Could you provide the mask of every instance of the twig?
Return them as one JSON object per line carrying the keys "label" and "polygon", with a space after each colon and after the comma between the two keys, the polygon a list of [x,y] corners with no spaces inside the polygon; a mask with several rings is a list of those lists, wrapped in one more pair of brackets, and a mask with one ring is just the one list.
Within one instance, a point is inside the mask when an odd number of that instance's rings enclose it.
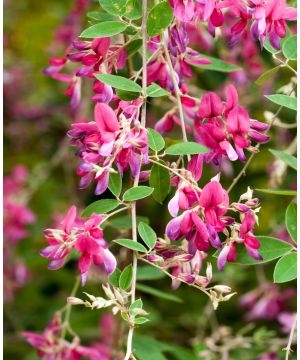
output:
{"label": "twig", "polygon": [[284,347],[285,352],[286,350],[285,360],[287,360],[289,359],[289,355],[292,350],[291,349],[292,342],[294,337],[294,335],[296,328],[297,320],[297,316],[295,313],[291,331],[289,337],[288,343],[285,349]]}

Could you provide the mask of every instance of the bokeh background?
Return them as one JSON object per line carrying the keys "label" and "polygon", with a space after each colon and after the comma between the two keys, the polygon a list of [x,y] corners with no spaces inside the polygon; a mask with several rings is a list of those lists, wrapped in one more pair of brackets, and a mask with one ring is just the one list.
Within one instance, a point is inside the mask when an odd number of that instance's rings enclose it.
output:
{"label": "bokeh background", "polygon": [[[63,307],[77,275],[76,261],[72,260],[61,270],[52,272],[47,269],[47,261],[39,255],[39,250],[44,247],[43,230],[58,223],[71,204],[76,204],[81,210],[94,199],[92,188],[82,191],[77,190],[78,179],[75,172],[78,161],[65,136],[72,121],[68,108],[69,98],[64,96],[65,85],[45,76],[42,71],[48,64],[49,57],[62,55],[65,49],[64,36],[69,37],[68,16],[74,5],[73,1],[5,0],[4,5],[4,171],[6,179],[3,198],[10,204],[5,210],[4,263],[5,298],[4,311],[4,359],[37,360],[36,352],[25,342],[20,333],[25,330],[40,332],[45,328],[55,311]],[[215,282],[230,285],[238,294],[228,302],[222,303],[216,313],[212,312],[208,299],[195,289],[182,285],[174,294],[166,277],[151,281],[143,280],[142,283],[174,295],[181,299],[182,303],[143,294],[145,306],[152,320],[137,331],[141,334],[146,334],[158,340],[190,349],[182,358],[187,359],[193,348],[205,350],[207,341],[212,337],[217,343],[232,341],[242,332],[256,340],[249,350],[239,347],[230,354],[230,359],[254,359],[264,353],[275,351],[279,359],[284,357],[283,352],[276,350],[286,345],[287,335],[277,317],[282,312],[292,313],[295,309],[295,298],[293,290],[285,301],[280,300],[286,289],[296,289],[295,281],[270,288],[274,266],[274,262],[260,267],[245,267],[229,264],[222,273],[215,273]],[[283,70],[260,88],[254,82],[261,73],[275,65],[268,51],[260,51],[258,45],[251,42],[253,57],[245,56],[245,44],[238,44],[234,51],[230,50],[222,36],[214,41],[204,32],[202,41],[196,42],[200,51],[240,64],[246,70],[232,75],[210,71],[196,70],[193,80],[202,91],[194,95],[199,96],[206,90],[214,90],[222,94],[224,84],[233,83],[237,86],[241,103],[247,107],[252,118],[264,121],[264,110],[276,112],[276,106],[264,100],[263,94],[271,93],[290,82],[292,74],[287,70]],[[295,135],[295,129],[275,128],[271,132],[271,143],[262,146],[247,172],[247,176],[242,178],[231,194],[231,200],[236,201],[241,193],[245,192],[248,186],[255,188],[279,187],[288,189],[295,189],[296,177],[293,169],[288,168],[279,180],[274,174],[274,159],[268,148],[284,149],[290,145]],[[273,235],[289,240],[284,223],[285,210],[292,199],[288,197],[277,197],[267,194],[259,194],[262,204],[259,226],[255,232],[260,235]],[[83,344],[89,344],[99,338],[101,330],[99,324],[103,311],[92,311],[79,307],[72,310],[71,325],[81,337]],[[138,213],[151,219],[151,225],[162,235],[169,216],[165,207],[148,199],[139,202]],[[261,305],[275,310],[276,315],[267,320],[261,316],[257,319],[246,318],[249,311],[240,305],[240,297],[255,289],[260,291]],[[149,124],[154,124],[164,113],[169,105],[155,101],[149,105]],[[222,177],[225,188],[242,167],[240,163],[227,163]],[[100,278],[104,279],[104,274],[95,273],[84,290],[93,294],[101,294]],[[289,110],[283,110],[279,116],[285,123],[294,123],[296,114]],[[77,19],[77,25],[72,27],[75,36],[88,23],[83,13]],[[219,170],[204,166],[203,184]],[[93,105],[88,103],[80,117],[92,120]],[[105,231],[107,240],[118,234],[118,230],[108,226]],[[97,9],[97,2],[91,4],[90,9]],[[124,226],[128,228],[128,220],[123,218]],[[111,197],[108,191],[104,198]],[[174,355],[169,354],[168,359],[172,359]]]}

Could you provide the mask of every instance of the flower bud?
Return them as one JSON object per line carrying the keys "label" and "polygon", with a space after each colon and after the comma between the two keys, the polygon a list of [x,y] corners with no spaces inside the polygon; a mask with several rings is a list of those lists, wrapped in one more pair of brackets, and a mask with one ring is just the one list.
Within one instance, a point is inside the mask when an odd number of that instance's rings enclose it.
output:
{"label": "flower bud", "polygon": [[223,285],[216,285],[212,288],[221,293],[227,293],[231,291],[231,288],[229,286]]}
{"label": "flower bud", "polygon": [[85,304],[85,300],[84,302],[82,299],[75,297],[68,297],[67,299],[67,303],[73,305],[81,305]]}

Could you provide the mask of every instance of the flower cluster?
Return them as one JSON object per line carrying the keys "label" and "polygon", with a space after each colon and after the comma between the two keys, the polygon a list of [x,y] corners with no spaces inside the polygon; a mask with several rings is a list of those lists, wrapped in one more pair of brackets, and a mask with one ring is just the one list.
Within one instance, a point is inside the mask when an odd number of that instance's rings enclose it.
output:
{"label": "flower cluster", "polygon": [[148,147],[147,132],[145,128],[141,126],[137,118],[139,112],[140,102],[136,100],[132,102],[121,101],[119,105],[119,121],[116,114],[111,107],[104,103],[97,103],[94,110],[95,121],[87,123],[76,123],[72,125],[73,129],[68,132],[72,144],[79,148],[77,155],[83,160],[76,173],[81,177],[80,188],[86,188],[94,179],[97,184],[95,194],[100,195],[107,189],[109,181],[109,173],[117,171],[112,168],[114,163],[121,175],[130,168],[132,176],[136,176],[139,173],[141,164],[147,163],[148,159]]}
{"label": "flower cluster", "polygon": [[292,327],[293,319],[294,315],[289,307],[289,300],[296,295],[295,289],[291,288],[288,288],[283,291],[279,289],[278,285],[268,282],[261,282],[259,287],[243,295],[240,299],[240,306],[248,310],[248,311],[245,317],[247,321],[262,320],[277,320],[282,326],[282,331],[285,333],[289,333]]}
{"label": "flower cluster", "polygon": [[33,332],[23,332],[22,334],[30,345],[37,350],[37,353],[40,358],[44,360],[56,359],[77,360],[83,359],[98,360],[106,360],[110,359],[111,351],[111,338],[107,338],[109,334],[110,336],[114,330],[112,317],[105,314],[101,320],[101,329],[103,333],[101,335],[100,342],[95,343],[88,347],[80,344],[80,340],[77,336],[73,338],[72,342],[67,341],[62,335],[63,334],[64,324],[61,318],[61,313],[57,312],[53,318],[45,329],[41,335]]}
{"label": "flower cluster", "polygon": [[246,109],[238,104],[238,95],[235,86],[231,85],[227,88],[226,95],[226,101],[224,106],[218,95],[212,92],[206,93],[202,98],[197,113],[195,124],[195,137],[197,141],[205,145],[213,151],[208,156],[208,161],[213,161],[218,164],[223,155],[227,156],[232,161],[238,160],[246,161],[246,157],[244,153],[244,149],[253,150],[251,146],[251,141],[259,143],[264,143],[268,141],[270,137],[261,132],[268,130],[269,125],[250,118]]}
{"label": "flower cluster", "polygon": [[72,206],[61,223],[61,229],[47,229],[44,231],[46,239],[49,245],[40,252],[41,256],[48,258],[50,261],[48,268],[51,270],[55,270],[61,268],[64,264],[68,255],[72,249],[76,249],[80,254],[78,265],[82,280],[82,285],[85,284],[91,264],[98,266],[103,264],[107,273],[110,274],[116,269],[116,260],[113,254],[108,250],[108,246],[106,242],[103,238],[103,230],[99,227],[103,219],[102,215],[93,214],[86,220],[76,217],[76,207]]}
{"label": "flower cluster", "polygon": [[[214,178],[201,189],[197,184],[202,172],[202,155],[197,155],[192,158],[189,164],[188,169],[181,173],[181,176],[173,178],[173,182],[177,188],[175,195],[168,204],[169,211],[173,218],[167,225],[166,230],[166,234],[169,239],[175,241],[185,238],[188,242],[188,252],[193,255],[199,252],[203,252],[208,251],[211,246],[217,249],[222,249],[218,257],[218,267],[221,271],[227,261],[235,262],[236,256],[236,245],[243,244],[251,257],[258,260],[262,259],[258,251],[260,244],[253,234],[255,224],[257,220],[256,213],[260,209],[258,208],[259,203],[258,199],[252,197],[253,194],[251,190],[241,196],[238,203],[229,204],[229,195],[219,182],[218,176]],[[239,213],[241,222],[236,221],[234,217],[226,216],[229,210]],[[222,244],[219,234],[223,234],[226,238],[226,242]]]}
{"label": "flower cluster", "polygon": [[286,0],[271,0],[267,1],[261,0],[249,0],[245,2],[241,0],[205,0],[201,1],[187,0],[169,0],[170,3],[174,10],[174,14],[178,20],[184,23],[200,21],[207,22],[209,33],[215,37],[216,28],[225,25],[224,16],[224,9],[233,14],[237,20],[230,28],[231,36],[230,42],[234,43],[241,38],[243,34],[246,30],[249,23],[251,27],[250,31],[254,39],[259,40],[262,46],[268,36],[273,48],[280,49],[280,38],[286,37],[286,20],[293,21],[297,19],[297,12],[295,8],[286,6]]}
{"label": "flower cluster", "polygon": [[4,220],[3,224],[4,238],[3,248],[4,264],[4,276],[5,298],[6,301],[11,300],[14,294],[17,290],[25,285],[29,277],[29,272],[22,259],[15,255],[17,244],[29,236],[28,225],[34,223],[35,219],[35,214],[26,206],[25,198],[27,191],[27,187],[28,171],[23,165],[16,165],[9,176],[5,176],[3,180],[4,199],[3,200]]}

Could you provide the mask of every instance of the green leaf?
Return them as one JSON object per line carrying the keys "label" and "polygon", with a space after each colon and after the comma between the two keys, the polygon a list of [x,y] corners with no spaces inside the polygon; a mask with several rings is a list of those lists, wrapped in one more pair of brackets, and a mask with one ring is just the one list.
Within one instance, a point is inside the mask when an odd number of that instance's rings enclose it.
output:
{"label": "green leaf", "polygon": [[127,58],[129,58],[139,50],[142,45],[142,39],[134,39],[136,40],[132,40],[129,44],[127,44],[125,48],[126,50]]}
{"label": "green leaf", "polygon": [[283,161],[288,165],[294,169],[297,170],[297,158],[283,151],[276,150],[270,149],[268,150],[275,156]]}
{"label": "green leaf", "polygon": [[[132,226],[131,217],[127,215],[123,215],[125,216],[120,216],[113,219],[109,219],[109,225],[110,225],[115,228],[125,230],[125,229],[127,230],[131,229]],[[149,221],[147,217],[141,216],[137,216],[137,223],[141,222],[139,221],[147,222]],[[103,223],[106,224],[107,222]]]}
{"label": "green leaf", "polygon": [[119,19],[117,17],[107,13],[101,12],[88,12],[87,15],[88,18],[99,21],[99,22],[114,21]]}
{"label": "green leaf", "polygon": [[146,90],[146,95],[149,97],[160,97],[169,95],[170,93],[166,90],[161,87],[157,84],[155,83],[153,83],[147,87]]}
{"label": "green leaf", "polygon": [[273,278],[275,283],[282,283],[287,282],[293,280],[297,278],[297,254],[295,253],[291,253],[282,257],[277,263],[275,267],[274,272]]}
{"label": "green leaf", "polygon": [[132,92],[121,90],[116,90],[116,93],[118,97],[122,100],[129,101],[131,101],[138,98],[140,95],[141,94],[136,92]]}
{"label": "green leaf", "polygon": [[114,242],[124,247],[134,251],[137,251],[145,253],[147,252],[147,249],[141,244],[130,239],[116,239],[118,240],[114,240]]}
{"label": "green leaf", "polygon": [[112,192],[113,196],[114,195],[117,197],[119,197],[121,192],[122,186],[122,178],[119,172],[115,173],[110,173],[108,189]]}
{"label": "green leaf", "polygon": [[204,55],[200,57],[203,58],[207,59],[211,61],[211,64],[192,64],[192,63],[189,65],[194,66],[200,68],[204,70],[208,70],[222,72],[232,72],[242,70],[239,66],[225,62],[216,58],[206,55]]}
{"label": "green leaf", "polygon": [[147,293],[156,297],[175,302],[182,303],[182,299],[172,294],[167,293],[143,284],[136,284],[136,288],[142,292]]}
{"label": "green leaf", "polygon": [[157,152],[163,149],[165,145],[165,142],[163,138],[160,133],[154,130],[154,129],[149,128],[147,129],[148,135],[148,141],[149,147],[153,150]]}
{"label": "green leaf", "polygon": [[119,287],[119,279],[121,274],[121,270],[117,268],[116,268],[114,272],[109,276],[108,277],[109,282],[115,287]]}
{"label": "green leaf", "polygon": [[127,266],[122,272],[119,279],[119,288],[125,291],[126,290],[129,288],[132,282],[132,266],[131,264]]}
{"label": "green leaf", "polygon": [[162,30],[163,30],[168,27],[171,23],[173,19],[173,12],[171,7],[168,1],[164,1],[154,6],[150,11],[148,15],[147,22],[147,29],[148,35],[152,37],[160,34]]}
{"label": "green leaf", "polygon": [[171,347],[167,344],[165,344],[156,340],[151,337],[139,335],[135,335],[133,338],[133,344],[134,354],[137,358],[139,360],[167,360],[167,358],[163,355],[163,351],[165,351]]}
{"label": "green leaf", "polygon": [[124,194],[123,196],[123,200],[126,201],[135,201],[146,197],[152,194],[153,190],[155,190],[151,187],[145,186],[138,186],[127,190]]}
{"label": "green leaf", "polygon": [[293,241],[297,242],[297,205],[293,202],[291,202],[286,211],[285,217],[285,221],[286,227]]}
{"label": "green leaf", "polygon": [[255,82],[256,85],[260,86],[262,85],[274,75],[278,72],[281,67],[280,65],[268,70],[261,75]]}
{"label": "green leaf", "polygon": [[[168,194],[170,189],[170,175],[168,170],[160,165],[154,164],[151,169],[151,172],[149,182],[150,186],[154,188],[152,195],[155,200],[161,204],[162,204],[164,200]],[[162,160],[160,163],[165,164]]]}
{"label": "green leaf", "polygon": [[265,95],[266,98],[276,104],[290,109],[296,111],[297,111],[297,98],[286,95],[278,94],[275,94],[271,95]]}
{"label": "green leaf", "polygon": [[297,194],[297,192],[293,190],[277,189],[255,189],[255,191],[256,191],[269,194],[275,195],[292,196],[296,196]]}
{"label": "green leaf", "polygon": [[102,8],[107,12],[113,15],[122,16],[125,14],[126,10],[126,0],[99,0],[99,2]]}
{"label": "green leaf", "polygon": [[283,54],[287,59],[292,60],[297,60],[297,36],[295,35],[296,36],[292,36],[286,39],[285,40],[282,46],[282,50]]}
{"label": "green leaf", "polygon": [[122,32],[126,29],[127,25],[127,24],[117,21],[105,21],[107,22],[102,22],[94,25],[84,30],[80,35],[80,37],[87,38],[109,37],[118,34]]}
{"label": "green leaf", "polygon": [[145,243],[149,248],[150,250],[153,249],[154,246],[157,240],[157,236],[155,232],[148,224],[141,222],[140,222],[138,226],[138,232],[140,236]]}
{"label": "green leaf", "polygon": [[252,258],[250,256],[247,252],[243,244],[236,246],[237,252],[237,257],[236,264],[251,265],[265,263],[271,261],[280,257],[284,255],[290,251],[293,247],[288,243],[272,237],[262,236],[256,236],[262,246],[258,250],[264,260],[259,261]]}
{"label": "green leaf", "polygon": [[141,281],[148,280],[157,280],[161,279],[165,277],[165,274],[157,268],[153,266],[149,265],[144,265],[146,266],[139,266],[137,269],[137,280]]}
{"label": "green leaf", "polygon": [[135,308],[141,309],[143,308],[143,304],[141,299],[139,299],[135,300],[130,306],[129,308],[130,310],[137,309]]}
{"label": "green leaf", "polygon": [[99,214],[103,214],[108,212],[114,209],[119,206],[119,202],[117,200],[113,199],[102,199],[104,200],[99,200],[92,203],[88,206],[86,207],[82,213],[83,218],[84,217],[87,217],[93,214],[94,213]]}
{"label": "green leaf", "polygon": [[131,20],[135,20],[141,18],[142,14],[142,4],[141,0],[127,0],[126,3],[126,11],[124,15],[124,17],[129,19]]}
{"label": "green leaf", "polygon": [[138,317],[134,319],[134,323],[137,324],[144,324],[144,323],[149,321],[150,320],[144,317]]}
{"label": "green leaf", "polygon": [[96,78],[101,81],[117,89],[118,89],[131,92],[136,92],[140,93],[142,90],[141,86],[139,85],[133,81],[121,76],[108,74],[95,74]]}
{"label": "green leaf", "polygon": [[195,142],[181,142],[183,143],[179,143],[172,145],[166,149],[165,153],[168,155],[186,155],[201,154],[210,152],[211,150],[204,146]]}

